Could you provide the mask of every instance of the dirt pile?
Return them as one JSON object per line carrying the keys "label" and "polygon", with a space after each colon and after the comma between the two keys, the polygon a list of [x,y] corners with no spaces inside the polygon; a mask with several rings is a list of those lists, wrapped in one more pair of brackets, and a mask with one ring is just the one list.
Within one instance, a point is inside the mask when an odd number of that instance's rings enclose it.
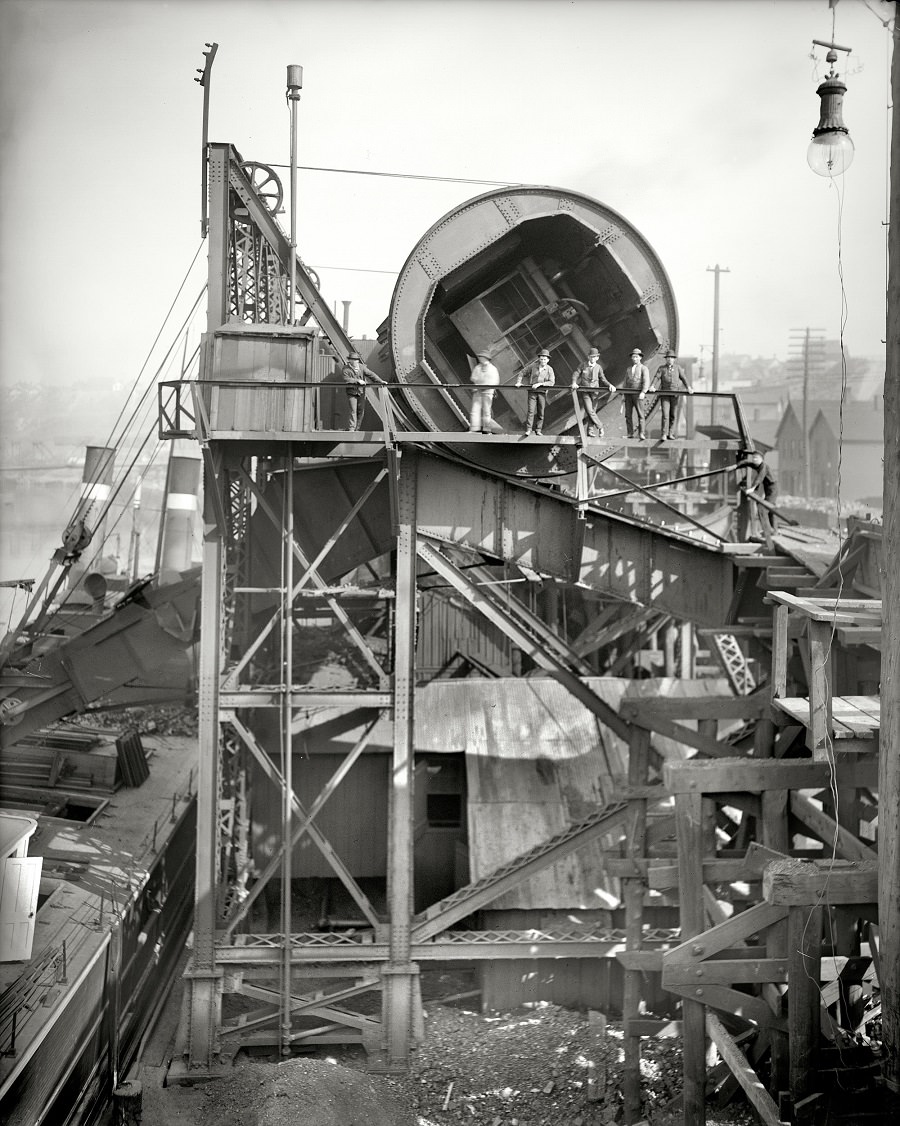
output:
{"label": "dirt pile", "polygon": [[199,1088],[202,1099],[195,1126],[316,1126],[416,1126],[416,1117],[399,1090],[390,1081],[320,1059],[298,1058],[276,1063],[246,1062],[236,1068],[232,1075]]}

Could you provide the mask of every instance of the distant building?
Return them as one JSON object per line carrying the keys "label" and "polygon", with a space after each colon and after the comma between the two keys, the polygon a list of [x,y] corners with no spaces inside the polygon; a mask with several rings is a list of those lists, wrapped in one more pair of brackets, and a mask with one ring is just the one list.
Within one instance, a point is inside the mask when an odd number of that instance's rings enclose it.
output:
{"label": "distant building", "polygon": [[780,422],[789,400],[788,388],[785,382],[762,384],[747,388],[737,389],[744,417],[751,431],[754,430],[753,422]]}
{"label": "distant building", "polygon": [[840,493],[841,500],[852,501],[872,500],[881,497],[883,489],[884,425],[883,399],[877,398],[868,403],[846,402],[841,413],[835,403],[829,410],[819,409],[810,428],[810,461],[813,496],[834,497]]}
{"label": "distant building", "polygon": [[[809,467],[810,497],[835,498],[839,492],[843,501],[870,500],[882,494],[883,428],[884,424],[883,399],[879,397],[866,402],[849,401],[842,405],[836,400],[808,400],[806,409],[809,438]],[[802,403],[790,401],[775,435],[780,490],[784,494],[806,496],[802,416]],[[837,484],[840,466],[840,490]]]}

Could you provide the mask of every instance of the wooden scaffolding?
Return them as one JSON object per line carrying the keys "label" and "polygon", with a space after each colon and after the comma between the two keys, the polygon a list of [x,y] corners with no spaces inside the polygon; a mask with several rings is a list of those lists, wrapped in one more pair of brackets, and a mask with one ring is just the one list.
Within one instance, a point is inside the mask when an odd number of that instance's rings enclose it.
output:
{"label": "wooden scaffolding", "polygon": [[[880,713],[878,694],[835,692],[834,657],[858,646],[880,646],[881,602],[875,599],[800,596],[772,590],[772,668],[767,687],[741,698],[629,700],[621,714],[631,725],[628,797],[633,806],[632,830],[614,870],[622,877],[628,948],[618,956],[625,968],[626,1123],[641,1119],[640,1044],[643,1036],[672,1032],[672,1021],[649,1021],[640,1013],[643,975],[660,972],[663,988],[680,998],[684,1073],[683,1110],[686,1126],[705,1124],[708,1096],[724,1100],[740,1086],[765,1124],[821,1120],[827,1107],[833,1122],[860,1120],[840,1117],[840,1098],[864,1098],[876,1115],[889,1093],[881,1088],[876,1039],[881,1007],[872,996],[879,983],[877,805]],[[678,944],[664,950],[641,950],[642,914],[650,892],[677,892],[680,929]],[[654,734],[680,741],[693,757],[662,757],[654,747]],[[735,724],[753,723],[752,740],[743,729],[745,753],[736,754]],[[800,696],[793,678],[802,668],[809,691]]]}

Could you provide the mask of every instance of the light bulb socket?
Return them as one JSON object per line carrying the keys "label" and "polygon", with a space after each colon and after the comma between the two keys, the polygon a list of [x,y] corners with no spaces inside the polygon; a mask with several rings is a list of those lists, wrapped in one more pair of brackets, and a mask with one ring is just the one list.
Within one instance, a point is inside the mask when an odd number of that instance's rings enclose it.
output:
{"label": "light bulb socket", "polygon": [[843,97],[847,89],[846,85],[835,74],[831,74],[821,83],[816,92],[820,99],[820,119],[818,125],[813,131],[813,137],[832,132],[850,133],[842,120],[842,109]]}

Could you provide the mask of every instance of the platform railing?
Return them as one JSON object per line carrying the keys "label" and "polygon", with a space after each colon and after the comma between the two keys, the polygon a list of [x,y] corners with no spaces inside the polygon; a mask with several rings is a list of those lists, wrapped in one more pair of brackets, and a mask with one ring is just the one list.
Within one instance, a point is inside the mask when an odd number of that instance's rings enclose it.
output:
{"label": "platform railing", "polygon": [[[335,382],[236,380],[204,380],[194,381],[165,381],[158,384],[158,418],[160,439],[192,437],[204,440],[216,435],[277,438],[279,434],[313,434],[349,432],[346,384]],[[624,417],[626,397],[638,394],[617,389],[616,394],[596,393],[594,409],[602,425],[602,433],[596,433],[583,407],[584,390],[558,386],[547,393],[546,418],[542,435],[526,435],[529,388],[502,384],[495,389],[490,421],[481,431],[496,440],[542,442],[563,439],[580,444],[596,440],[641,446],[666,440],[660,430],[659,393],[650,391],[641,405],[646,439],[628,435]],[[461,422],[469,417],[474,393],[479,390],[467,382],[452,384],[366,384],[366,404],[358,404],[361,411],[373,406],[380,417],[379,424],[360,428],[367,433],[388,429],[418,432],[416,420],[402,424],[401,414],[409,415],[407,399],[411,395],[427,410],[430,395],[445,402],[449,394],[459,408],[460,427],[451,434],[457,439],[476,437]],[[676,400],[675,441],[716,442],[709,435],[694,436],[696,419],[705,412],[698,405],[707,402],[721,425],[735,433],[726,448],[754,448],[737,395],[726,392],[671,392]],[[421,432],[437,432],[421,423]]]}

